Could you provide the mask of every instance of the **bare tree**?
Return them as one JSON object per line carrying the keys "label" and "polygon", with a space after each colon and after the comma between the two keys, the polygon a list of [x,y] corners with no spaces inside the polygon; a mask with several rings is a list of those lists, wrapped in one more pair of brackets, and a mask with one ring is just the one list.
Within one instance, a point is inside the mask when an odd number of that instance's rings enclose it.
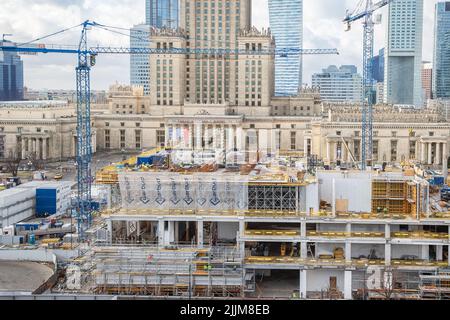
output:
{"label": "bare tree", "polygon": [[36,171],[41,171],[45,169],[45,161],[41,159],[39,159],[36,152],[32,152],[34,153],[30,153],[29,158],[29,159]]}
{"label": "bare tree", "polygon": [[398,277],[398,271],[395,269],[391,267],[386,267],[383,274],[384,274],[383,278],[381,282],[381,287],[380,291],[379,291],[382,297],[386,300],[390,300],[394,299],[395,287]]}
{"label": "bare tree", "polygon": [[4,159],[4,162],[8,172],[10,172],[13,177],[16,177],[18,173],[18,170],[22,161],[20,152],[21,146],[18,144],[15,148],[9,149],[8,153],[8,157]]}

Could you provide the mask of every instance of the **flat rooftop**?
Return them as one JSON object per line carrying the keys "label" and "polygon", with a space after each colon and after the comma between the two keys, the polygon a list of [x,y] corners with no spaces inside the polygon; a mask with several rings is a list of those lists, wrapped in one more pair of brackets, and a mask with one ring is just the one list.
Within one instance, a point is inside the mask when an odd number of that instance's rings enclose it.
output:
{"label": "flat rooftop", "polygon": [[51,267],[45,264],[34,262],[10,261],[0,261],[0,293],[11,292],[24,292],[31,293],[38,289],[41,285],[49,279],[54,273]]}

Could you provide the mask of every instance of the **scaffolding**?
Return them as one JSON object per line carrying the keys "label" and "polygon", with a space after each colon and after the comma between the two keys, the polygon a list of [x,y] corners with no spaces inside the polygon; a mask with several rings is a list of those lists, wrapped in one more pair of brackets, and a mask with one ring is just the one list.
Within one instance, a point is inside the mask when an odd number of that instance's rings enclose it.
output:
{"label": "scaffolding", "polygon": [[260,184],[258,185],[249,185],[248,190],[248,206],[250,210],[276,210],[284,212],[286,211],[290,212],[294,212],[298,211],[299,195],[298,187],[294,186],[270,185]]}
{"label": "scaffolding", "polygon": [[442,269],[432,272],[420,272],[420,285],[419,287],[420,291],[420,295],[422,299],[442,300],[450,300],[450,269]]}
{"label": "scaffolding", "polygon": [[139,295],[162,297],[172,296],[185,297],[240,297],[244,291],[244,274],[243,261],[235,247],[214,247],[206,249],[198,249],[186,247],[168,248],[164,249],[133,246],[109,246],[93,248],[93,260],[94,268],[92,274],[93,283],[91,287],[94,294]]}

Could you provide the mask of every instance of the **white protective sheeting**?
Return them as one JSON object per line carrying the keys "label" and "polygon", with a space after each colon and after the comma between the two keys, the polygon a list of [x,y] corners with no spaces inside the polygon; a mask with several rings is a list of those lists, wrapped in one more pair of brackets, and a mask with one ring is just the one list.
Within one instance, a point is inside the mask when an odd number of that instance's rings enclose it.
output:
{"label": "white protective sheeting", "polygon": [[203,173],[196,173],[192,175],[185,175],[176,173],[138,172],[133,173],[123,173],[119,174],[119,179],[123,208],[128,209],[151,209],[176,210],[248,210],[248,180],[247,176],[240,176],[233,174]]}

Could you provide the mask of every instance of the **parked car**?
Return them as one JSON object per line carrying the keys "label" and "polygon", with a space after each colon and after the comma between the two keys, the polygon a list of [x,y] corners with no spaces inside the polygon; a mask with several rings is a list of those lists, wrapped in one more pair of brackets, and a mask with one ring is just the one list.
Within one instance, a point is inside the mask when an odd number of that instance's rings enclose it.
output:
{"label": "parked car", "polygon": [[419,257],[414,255],[402,255],[400,259],[401,260],[408,260],[410,261],[419,260]]}

